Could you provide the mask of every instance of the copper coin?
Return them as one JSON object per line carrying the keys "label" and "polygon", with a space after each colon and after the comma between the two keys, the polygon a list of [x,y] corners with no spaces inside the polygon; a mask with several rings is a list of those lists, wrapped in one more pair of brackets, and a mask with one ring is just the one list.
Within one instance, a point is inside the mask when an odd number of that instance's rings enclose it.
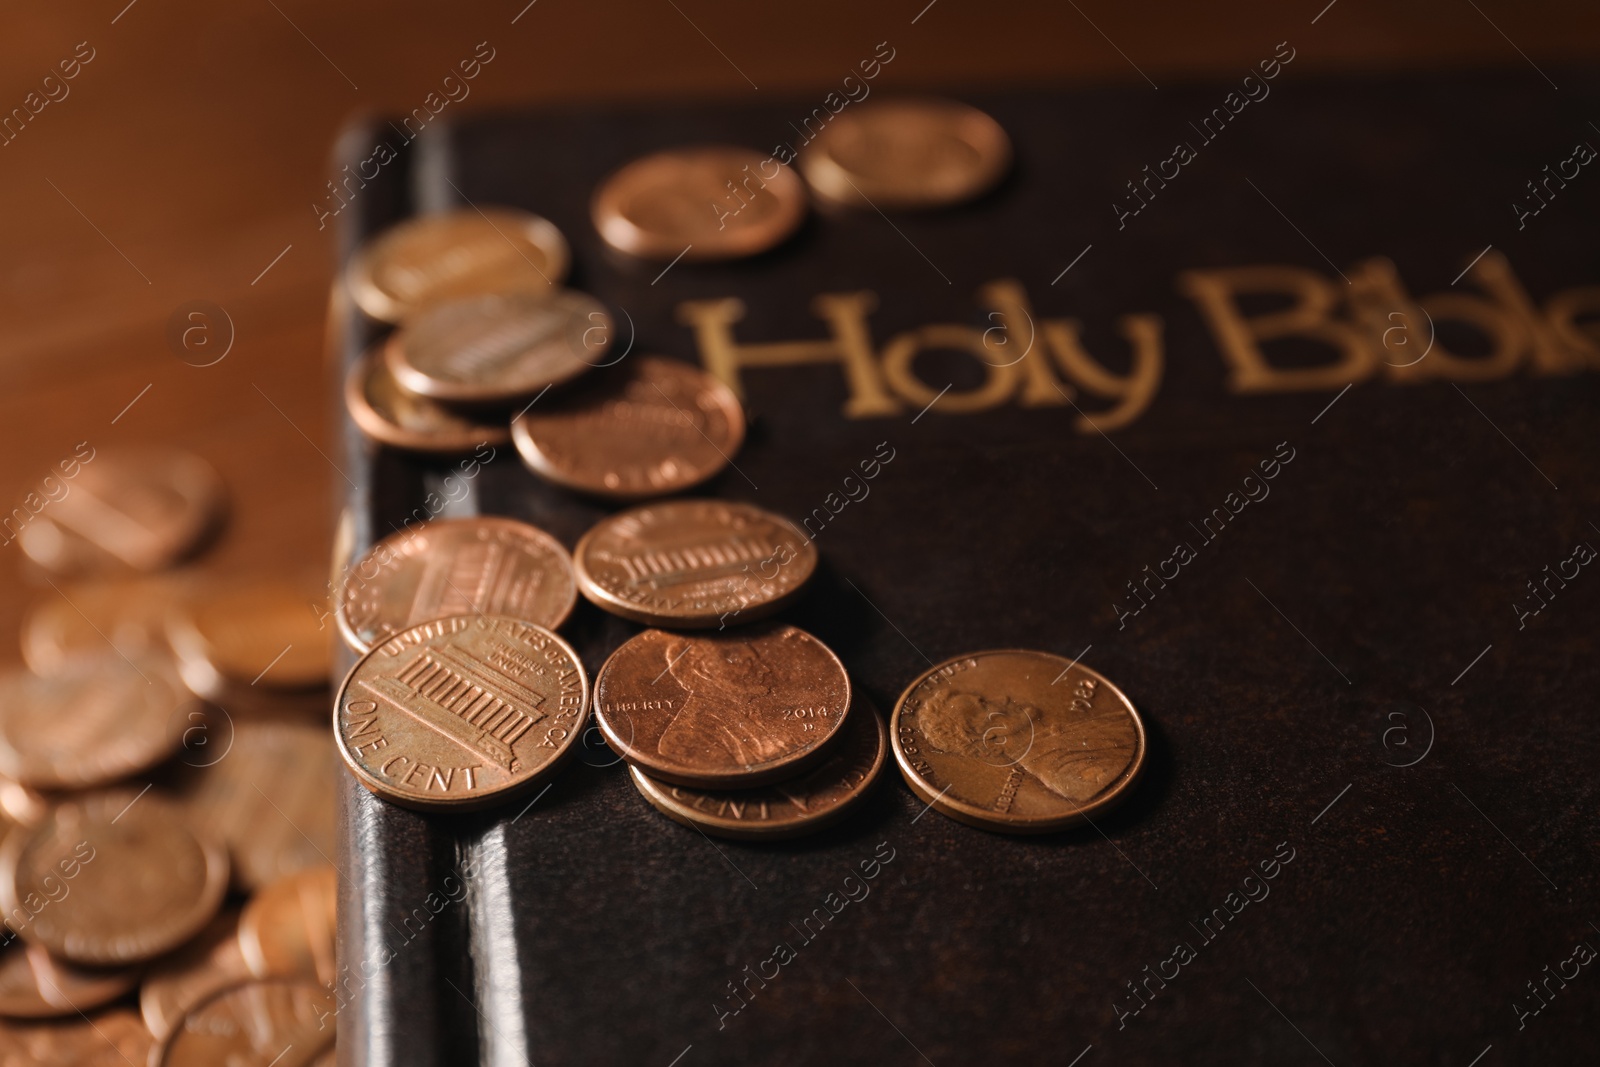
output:
{"label": "copper coin", "polygon": [[817,549],[805,532],[784,518],[749,505],[707,500],[676,500],[635,508],[602,520],[581,539],[573,554],[578,586],[588,600],[610,612],[642,623],[675,628],[718,628],[751,622],[778,610],[797,597],[817,566]]}
{"label": "copper coin", "polygon": [[523,461],[541,477],[568,488],[617,500],[638,500],[678,492],[707,480],[726,468],[744,440],[745,418],[738,400],[725,383],[687,364],[659,357],[640,355],[576,387],[573,391],[526,410],[512,422],[512,435]]}
{"label": "copper coin", "polygon": [[730,791],[708,791],[658,781],[636,767],[629,767],[634,786],[655,807],[670,818],[713,835],[736,839],[758,840],[793,837],[817,831],[838,821],[866,794],[882,770],[889,745],[888,732],[877,712],[858,695],[841,737],[824,762],[803,775],[760,788]]}
{"label": "copper coin", "polygon": [[352,258],[346,275],[351,296],[369,316],[396,323],[420,307],[445,299],[476,294],[518,292],[546,295],[562,282],[568,269],[569,249],[559,229],[543,217],[508,208],[471,209],[406,220],[371,239]]}
{"label": "copper coin", "polygon": [[993,187],[1009,168],[1012,156],[1009,138],[998,124],[984,112],[958,102],[939,99],[904,99],[864,104],[841,113],[800,154],[799,165],[812,189],[825,199],[852,207],[894,209],[926,209],[951,205],[974,198]]}
{"label": "copper coin", "polygon": [[374,644],[422,622],[459,614],[497,614],[556,630],[568,618],[577,600],[576,582],[570,555],[552,536],[528,524],[499,516],[434,520],[384,538],[346,571],[337,589],[336,617],[341,633],[354,650],[365,653]]}
{"label": "copper coin", "polygon": [[0,674],[0,774],[24,785],[45,789],[77,789],[110,782],[153,766],[180,749],[186,731],[206,719],[201,705],[183,686],[168,663],[152,659],[134,663],[109,652],[96,661],[83,662],[58,675],[43,678],[19,671]]}
{"label": "copper coin", "polygon": [[252,980],[217,992],[188,1011],[179,1025],[163,1038],[149,1060],[151,1067],[308,1067],[324,1063],[323,1057],[334,1047],[336,1002],[332,993],[310,980]]}
{"label": "copper coin", "polygon": [[544,298],[521,294],[496,294],[464,297],[436,304],[418,313],[391,336],[384,349],[387,365],[399,387],[414,394],[446,402],[476,404],[507,402],[536,394],[546,387],[564,382],[603,362],[613,336],[612,320],[601,304],[587,294],[564,290]]}
{"label": "copper coin", "polygon": [[178,947],[205,927],[218,911],[229,880],[225,850],[194,833],[184,822],[179,809],[160,798],[121,790],[86,797],[60,806],[36,826],[11,833],[0,848],[0,897],[9,916],[24,907],[31,918],[19,931],[24,938],[69,961],[94,966],[121,965],[150,959]]}
{"label": "copper coin", "polygon": [[[180,787],[179,798],[194,828],[227,848],[235,885],[246,890],[255,890],[295,872],[327,862],[335,848],[335,792],[340,759],[324,721],[317,723],[219,721],[208,729],[203,746],[192,736],[186,761],[194,767]],[[327,696],[321,697],[322,715],[327,715]]]}
{"label": "copper coin", "polygon": [[22,549],[39,565],[56,573],[151,571],[169,566],[193,552],[213,529],[224,507],[224,487],[215,470],[199,456],[167,447],[132,447],[95,454],[66,485],[66,494],[52,502],[20,532]]}
{"label": "copper coin", "polygon": [[605,241],[622,252],[650,259],[722,260],[749,256],[772,249],[792,234],[804,220],[808,204],[803,182],[786,167],[759,152],[734,146],[710,145],[662,151],[631,162],[607,178],[598,189],[591,206],[592,221]]}
{"label": "copper coin", "polygon": [[85,660],[99,660],[112,650],[135,660],[164,653],[166,618],[191,583],[187,576],[165,574],[73,584],[49,593],[31,608],[22,623],[21,641],[23,661],[38,675],[58,674]]}
{"label": "copper coin", "polygon": [[722,635],[692,636],[647,629],[619,647],[603,666],[595,682],[595,717],[610,748],[632,765],[665,783],[711,789],[742,789],[793,777],[822,761],[839,735],[850,707],[851,685],[841,661],[815,637],[793,626],[773,624]]}
{"label": "copper coin", "polygon": [[147,1063],[154,1041],[136,1013],[119,1007],[93,1016],[29,1024],[0,1022],[0,1067],[136,1067]]}
{"label": "copper coin", "polygon": [[221,990],[248,980],[252,977],[239,946],[239,911],[230,909],[220,914],[193,940],[176,952],[153,964],[140,984],[140,1008],[145,1024],[157,1040],[166,1037],[189,1010]]}
{"label": "copper coin", "polygon": [[345,381],[344,398],[351,419],[368,438],[395,448],[427,453],[465,453],[484,447],[503,445],[511,439],[505,423],[457,412],[431,400],[404,391],[394,379],[380,348],[364,354],[352,367]]}
{"label": "copper coin", "polygon": [[140,979],[136,969],[87,969],[53,959],[44,949],[33,945],[13,945],[0,951],[0,1016],[15,1018],[43,1018],[75,1015],[106,1004],[133,989]]}
{"label": "copper coin", "polygon": [[246,904],[239,925],[239,945],[248,970],[257,977],[296,977],[313,978],[330,987],[336,976],[335,957],[337,882],[335,869],[328,865],[309,868],[264,887]]}
{"label": "copper coin", "polygon": [[549,776],[574,749],[586,712],[590,685],[574,649],[544,628],[507,616],[473,615],[425,622],[384,640],[359,660],[344,682],[335,705],[335,735],[345,761],[364,787],[393,803],[420,809],[471,810],[507,800]]}
{"label": "copper coin", "polygon": [[895,757],[911,789],[940,812],[977,827],[1011,833],[1043,833],[1074,825],[1115,804],[1130,790],[1146,762],[1145,726],[1127,696],[1097,672],[1056,655],[1030,650],[998,650],[975,653],[946,661],[919,676],[899,698],[891,723]]}
{"label": "copper coin", "polygon": [[[303,589],[289,580],[264,578],[212,586],[196,594],[185,606],[170,613],[167,632],[173,650],[184,667],[184,678],[203,696],[216,696],[230,681],[273,688],[308,688],[328,684],[331,667],[330,633],[319,627],[319,618],[314,608],[315,586],[308,583]],[[195,688],[193,674],[204,684]]]}

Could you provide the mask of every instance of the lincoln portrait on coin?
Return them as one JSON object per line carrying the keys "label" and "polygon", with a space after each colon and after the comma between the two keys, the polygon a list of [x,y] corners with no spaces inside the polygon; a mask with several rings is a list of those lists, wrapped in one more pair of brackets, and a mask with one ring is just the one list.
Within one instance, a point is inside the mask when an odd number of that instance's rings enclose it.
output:
{"label": "lincoln portrait on coin", "polygon": [[1090,801],[1127,768],[1135,753],[1136,735],[1132,722],[1121,712],[1083,717],[1067,712],[1048,713],[1036,706],[1006,696],[942,690],[925,701],[916,714],[923,735],[930,748],[949,754],[976,759],[995,767],[1018,767],[1048,790],[1079,805]]}
{"label": "lincoln portrait on coin", "polygon": [[665,643],[666,667],[687,697],[662,734],[657,747],[662,754],[682,762],[697,765],[726,763],[729,758],[744,766],[777,757],[793,746],[792,732],[783,728],[781,695],[774,692],[775,672],[750,643],[734,641],[695,641],[676,638]]}

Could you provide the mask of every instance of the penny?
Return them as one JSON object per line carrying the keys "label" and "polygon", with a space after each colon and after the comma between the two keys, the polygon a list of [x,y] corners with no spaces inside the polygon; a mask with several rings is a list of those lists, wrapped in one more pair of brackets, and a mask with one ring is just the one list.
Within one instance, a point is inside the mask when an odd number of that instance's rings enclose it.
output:
{"label": "penny", "polygon": [[327,685],[331,669],[331,650],[326,630],[319,630],[319,619],[313,605],[316,587],[308,583],[303,589],[284,579],[257,578],[253,580],[209,586],[168,617],[167,634],[185,680],[200,694],[211,698],[225,691],[228,682],[293,689]]}
{"label": "penny", "polygon": [[136,663],[109,653],[47,678],[17,671],[0,674],[0,774],[24,785],[44,789],[77,789],[109,782],[152,767],[178,750],[187,730],[206,719],[201,705],[182,685],[169,665],[150,658]]}
{"label": "penny", "polygon": [[152,965],[140,985],[140,1011],[146,1025],[156,1040],[166,1037],[190,1009],[220,991],[253,977],[238,946],[239,911],[230,909],[217,916],[200,935],[176,952]]}
{"label": "penny", "polygon": [[150,959],[178,947],[205,927],[219,909],[229,879],[226,852],[189,830],[177,808],[157,797],[121,790],[88,796],[57,807],[38,825],[11,833],[0,848],[0,898],[9,917],[23,909],[30,919],[19,931],[24,938],[65,960],[92,966],[122,965]]}
{"label": "penny", "polygon": [[258,977],[296,977],[313,978],[330,987],[336,977],[335,954],[337,883],[334,867],[325,865],[309,868],[264,887],[244,907],[238,930],[240,951],[250,972]]}
{"label": "penny", "polygon": [[136,1013],[119,1008],[88,1017],[28,1024],[0,1022],[0,1067],[128,1067],[147,1063],[154,1041]]}
{"label": "penny", "polygon": [[[335,791],[339,758],[324,721],[319,723],[221,721],[209,729],[203,745],[191,736],[185,761],[194,768],[180,786],[178,797],[193,827],[227,848],[235,885],[248,891],[257,889],[295,872],[327,862],[335,848]],[[327,696],[319,698],[326,717]]]}
{"label": "penny", "polygon": [[940,812],[970,825],[1010,833],[1043,833],[1074,825],[1115,804],[1129,792],[1143,767],[1147,751],[1143,723],[1127,696],[1097,672],[1060,656],[1029,650],[984,651],[949,660],[918,676],[901,697],[892,715],[891,730],[895,757],[911,790]]}
{"label": "penny", "polygon": [[346,571],[336,591],[336,621],[345,640],[358,652],[422,622],[459,614],[492,614],[508,616],[556,630],[572,612],[578,594],[570,555],[553,537],[528,524],[499,516],[433,520],[385,537]]}
{"label": "penny", "polygon": [[647,624],[677,628],[718,628],[750,622],[775,612],[796,598],[817,567],[818,555],[814,544],[804,531],[782,517],[745,504],[705,500],[677,500],[637,507],[600,521],[579,542],[573,554],[578,586],[587,599],[609,612]]}
{"label": "penny", "polygon": [[918,210],[947,206],[969,200],[992,188],[1008,170],[1012,156],[1010,141],[1001,127],[986,113],[954,101],[938,99],[907,99],[866,103],[840,114],[800,153],[799,165],[812,189],[824,199],[851,207]]}
{"label": "penny", "polygon": [[629,767],[635,788],[655,807],[670,818],[713,835],[736,839],[760,840],[792,837],[817,831],[838,821],[866,794],[882,770],[889,745],[887,731],[878,713],[858,695],[840,738],[824,762],[803,775],[760,788],[734,791],[707,791],[658,781],[636,767]]}
{"label": "penny", "polygon": [[42,676],[59,673],[87,659],[99,659],[112,649],[134,660],[164,652],[166,616],[179,601],[190,583],[187,577],[165,574],[73,584],[51,593],[33,605],[23,620],[21,634],[22,657],[29,669]]}
{"label": "penny", "polygon": [[677,492],[706,481],[724,469],[742,444],[746,427],[743,411],[733,392],[716,378],[682,362],[653,356],[638,356],[579,385],[573,391],[522,412],[512,423],[512,437],[524,462],[538,475],[567,488],[619,500],[638,500]]}
{"label": "penny", "polygon": [[138,983],[138,972],[133,969],[86,969],[55,960],[39,946],[13,945],[0,951],[0,1016],[15,1018],[43,1018],[74,1015],[103,1005],[125,994]]}
{"label": "penny", "polygon": [[511,438],[505,423],[458,412],[436,402],[403,390],[392,376],[381,349],[373,349],[355,362],[345,380],[344,400],[352,420],[367,437],[382,444],[409,451],[435,453],[461,453],[504,444]]}
{"label": "penny", "polygon": [[611,317],[596,299],[570,289],[545,297],[516,294],[495,294],[464,297],[436,304],[418,313],[391,336],[383,351],[389,369],[399,387],[417,395],[451,403],[484,404],[509,402],[539,393],[543,389],[570,379],[603,362],[613,331]]}
{"label": "penny", "polygon": [[28,556],[45,569],[58,573],[107,572],[122,570],[154,571],[170,566],[191,553],[218,523],[224,504],[224,487],[215,470],[199,456],[173,448],[146,446],[103,451],[81,465],[75,478],[65,484],[65,494],[50,503],[20,532],[19,541]]}
{"label": "penny", "polygon": [[815,637],[792,626],[775,624],[724,635],[693,636],[648,629],[621,645],[604,664],[595,682],[595,716],[609,747],[629,763],[664,783],[708,789],[742,789],[793,777],[824,760],[846,721],[851,699],[850,681],[839,659]]}
{"label": "penny", "polygon": [[361,785],[396,804],[422,809],[471,810],[504,801],[542,781],[574,750],[586,713],[590,685],[573,648],[547,630],[512,617],[475,614],[425,622],[379,642],[350,670],[335,703],[334,730],[341,754]]}
{"label": "penny", "polygon": [[336,1002],[331,992],[308,980],[269,979],[245,982],[217,992],[188,1011],[179,1025],[162,1039],[148,1061],[152,1067],[321,1067],[334,1045]]}
{"label": "penny", "polygon": [[345,274],[351,295],[364,312],[382,321],[397,322],[422,306],[445,299],[476,294],[519,292],[547,294],[565,278],[569,261],[568,245],[556,225],[536,215],[507,208],[473,208],[407,220],[374,237],[354,255]]}
{"label": "penny", "polygon": [[603,240],[622,252],[649,259],[705,261],[739,258],[770,250],[791,235],[803,221],[808,207],[804,183],[786,167],[759,152],[733,146],[711,145],[667,150],[635,160],[609,176],[598,189],[590,207],[593,221]]}

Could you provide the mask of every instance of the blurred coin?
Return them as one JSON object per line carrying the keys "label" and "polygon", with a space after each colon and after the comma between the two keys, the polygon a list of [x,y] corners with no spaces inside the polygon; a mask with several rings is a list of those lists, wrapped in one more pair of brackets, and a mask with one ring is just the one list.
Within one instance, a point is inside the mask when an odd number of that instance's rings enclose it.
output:
{"label": "blurred coin", "polygon": [[[202,696],[217,697],[228,682],[294,689],[328,685],[331,668],[330,634],[320,629],[312,604],[316,589],[308,583],[304,589],[287,580],[260,578],[248,581],[214,584],[202,590],[169,616],[168,635],[184,677]],[[195,688],[196,679],[205,684]]]}
{"label": "blurred coin", "polygon": [[808,200],[802,180],[773,158],[736,146],[710,145],[667,150],[636,159],[608,177],[599,187],[590,207],[594,224],[606,242],[623,252],[648,259],[701,261],[739,258],[770,250],[791,235],[804,221]]}
{"label": "blurred coin", "polygon": [[163,1040],[148,1061],[152,1067],[321,1067],[335,1040],[334,1017],[338,1007],[332,994],[312,981],[272,979],[246,982],[217,992],[191,1009]]}
{"label": "blurred coin", "polygon": [[189,575],[167,574],[77,583],[49,593],[32,606],[22,622],[21,644],[24,663],[38,675],[62,673],[74,661],[103,658],[112,648],[133,660],[165,653],[165,618],[192,583]]}
{"label": "blurred coin", "polygon": [[604,664],[595,681],[595,717],[609,746],[626,761],[664,783],[710,789],[744,789],[792,777],[823,761],[846,720],[851,698],[850,680],[838,658],[815,637],[792,626],[774,624],[717,636],[692,636],[647,629],[619,647]]}
{"label": "blurred coin", "polygon": [[198,836],[186,825],[178,808],[157,797],[121,790],[82,797],[59,806],[37,825],[12,832],[0,848],[0,899],[7,915],[27,914],[30,920],[17,932],[62,959],[91,966],[113,966],[148,960],[178,947],[201,930],[217,912],[228,883],[227,857],[222,847]]}
{"label": "blurred coin", "polygon": [[0,1022],[0,1067],[141,1067],[148,1062],[154,1041],[136,1013],[123,1007],[90,1016],[75,1016],[69,1020],[29,1023]]}
{"label": "blurred coin", "polygon": [[525,463],[544,478],[565,487],[618,500],[637,500],[678,492],[705,481],[723,470],[742,443],[746,426],[743,411],[732,391],[719,380],[687,364],[655,356],[638,356],[575,386],[573,390],[529,408],[514,420],[511,434]]}
{"label": "blurred coin", "polygon": [[59,675],[43,678],[19,670],[0,674],[0,774],[25,785],[45,789],[77,789],[109,782],[151,767],[173,754],[181,746],[185,731],[205,718],[201,704],[183,687],[168,664],[151,658],[135,664],[109,652],[98,660],[81,663]]}
{"label": "blurred coin", "polygon": [[782,517],[748,505],[707,500],[677,500],[642,506],[601,520],[580,541],[573,555],[579,588],[588,599],[611,613],[652,625],[677,628],[719,628],[751,622],[780,609],[795,598],[816,569],[818,555],[814,544],[804,531]]}
{"label": "blurred coin", "polygon": [[246,965],[256,977],[292,977],[315,978],[325,986],[331,986],[336,976],[335,959],[337,888],[336,869],[328,865],[309,868],[265,886],[246,904],[239,925],[239,945]]}
{"label": "blurred coin", "polygon": [[191,1008],[220,991],[252,978],[239,946],[239,911],[229,908],[219,915],[193,940],[177,951],[152,965],[140,985],[140,1010],[146,1026],[157,1040],[166,1037]]}
{"label": "blurred coin", "polygon": [[359,429],[372,440],[397,448],[429,453],[463,453],[485,446],[501,446],[510,440],[509,430],[503,421],[460,414],[436,402],[404,391],[394,379],[380,349],[373,349],[356,361],[346,379],[344,393],[347,410]]}
{"label": "blurred coin", "polygon": [[476,294],[522,292],[548,295],[566,276],[569,259],[568,245],[557,227],[542,217],[510,208],[465,209],[407,220],[370,239],[351,260],[346,274],[351,295],[363,310],[382,321],[397,322],[420,307],[441,300]]}
{"label": "blurred coin", "polygon": [[520,521],[496,516],[455,519],[438,519],[395,533],[379,542],[346,571],[336,591],[336,619],[346,642],[357,652],[423,621],[461,614],[506,615],[550,629],[557,628],[570,616],[577,594],[571,559],[564,547],[546,532]]}
{"label": "blurred coin", "polygon": [[655,807],[670,818],[713,835],[736,839],[761,840],[799,836],[819,830],[839,820],[866,794],[883,768],[888,748],[888,734],[882,718],[858,695],[839,740],[825,761],[803,775],[755,789],[728,791],[702,790],[658,781],[636,767],[629,767],[634,786]]}
{"label": "blurred coin", "polygon": [[1128,793],[1143,768],[1147,748],[1142,720],[1126,696],[1096,671],[1056,655],[1030,650],[1000,650],[975,653],[946,661],[919,676],[901,696],[891,722],[895,757],[912,791],[944,815],[981,828],[1010,833],[1043,833],[1074,825],[1115,804]]}
{"label": "blurred coin", "polygon": [[974,198],[994,186],[1009,168],[1012,156],[1009,138],[997,123],[984,112],[954,101],[939,99],[904,99],[869,102],[840,113],[800,154],[799,165],[812,189],[825,199],[853,207],[891,209],[926,209],[952,205]]}
{"label": "blurred coin", "polygon": [[0,951],[0,1016],[15,1018],[43,1018],[74,1015],[102,1006],[134,988],[139,978],[136,968],[88,969],[55,960],[39,946],[14,944]]}
{"label": "blurred coin", "polygon": [[583,667],[573,649],[548,630],[505,616],[475,614],[422,623],[380,642],[351,669],[336,700],[334,729],[342,756],[360,783],[375,794],[398,804],[421,809],[469,810],[504,801],[547,778],[573,750],[586,715],[589,687]]}
{"label": "blurred coin", "polygon": [[39,565],[55,573],[111,572],[128,568],[151,572],[171,565],[191,553],[212,530],[224,509],[224,487],[215,470],[197,455],[168,447],[143,446],[102,451],[82,466],[62,497],[49,504],[19,535],[23,550]]}

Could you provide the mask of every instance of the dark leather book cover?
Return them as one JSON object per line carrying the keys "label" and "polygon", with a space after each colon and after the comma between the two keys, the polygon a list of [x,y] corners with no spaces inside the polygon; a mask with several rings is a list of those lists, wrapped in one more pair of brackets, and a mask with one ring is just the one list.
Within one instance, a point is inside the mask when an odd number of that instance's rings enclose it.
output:
{"label": "dark leather book cover", "polygon": [[[973,95],[1014,139],[1014,170],[979,202],[927,215],[820,211],[782,248],[743,263],[650,265],[611,255],[588,219],[599,180],[640,153],[696,141],[794,149],[832,113],[826,90],[747,108],[716,105],[496,114],[422,131],[380,122],[350,133],[339,165],[393,155],[342,187],[344,248],[403,216],[468,204],[524,207],[554,220],[574,247],[570,282],[615,309],[620,345],[704,364],[739,387],[752,420],[748,443],[705,493],[754,503],[805,522],[824,560],[809,594],[782,615],[832,646],[882,714],[928,665],[967,651],[1016,645],[1084,659],[1132,697],[1150,732],[1149,767],[1129,801],[1088,827],[1035,839],[991,835],[925,810],[892,768],[856,815],[815,837],[766,845],[713,840],[658,815],[593,731],[573,765],[537,798],[471,817],[420,816],[343,785],[340,1060],[360,1064],[1145,1063],[1572,1063],[1600,1006],[1596,755],[1596,418],[1600,405],[1596,80],[1558,71],[1559,92],[1531,72],[1330,80],[1304,74],[1283,45],[1247,78],[1198,86]],[[571,546],[608,508],[539,482],[506,446],[484,462],[374,449],[346,422],[340,486],[358,549],[413,518],[478,511],[532,521]],[[592,673],[638,627],[582,604],[565,631]],[[335,293],[335,330],[345,365],[380,333]]]}

